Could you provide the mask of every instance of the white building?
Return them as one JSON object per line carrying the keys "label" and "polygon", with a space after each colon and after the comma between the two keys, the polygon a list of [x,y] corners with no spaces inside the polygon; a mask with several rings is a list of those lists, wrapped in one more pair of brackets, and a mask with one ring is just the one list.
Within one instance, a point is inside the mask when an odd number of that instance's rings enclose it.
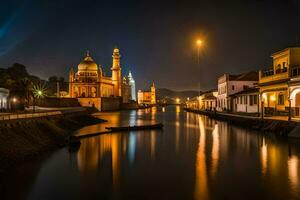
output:
{"label": "white building", "polygon": [[218,87],[217,106],[217,110],[220,111],[232,111],[233,106],[233,102],[231,101],[230,100],[229,96],[236,93],[241,91],[247,88],[252,87],[257,84],[258,80],[258,73],[256,72],[247,72],[249,73],[245,73],[238,75],[233,75],[225,74],[218,78]]}
{"label": "white building", "polygon": [[249,88],[234,94],[230,96],[232,99],[233,103],[233,107],[232,111],[236,112],[247,113],[259,113],[259,88]]}
{"label": "white building", "polygon": [[0,109],[8,109],[8,104],[9,106],[8,102],[9,90],[4,88],[0,88]]}
{"label": "white building", "polygon": [[218,91],[216,90],[211,90],[206,92],[201,95],[202,97],[202,109],[207,110],[208,110],[212,111],[216,109],[217,105],[217,101]]}

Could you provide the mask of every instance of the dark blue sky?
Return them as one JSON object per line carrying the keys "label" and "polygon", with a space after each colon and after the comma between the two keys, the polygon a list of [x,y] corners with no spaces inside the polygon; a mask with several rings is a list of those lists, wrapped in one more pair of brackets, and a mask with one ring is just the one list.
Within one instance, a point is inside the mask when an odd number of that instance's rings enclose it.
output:
{"label": "dark blue sky", "polygon": [[[138,83],[137,88],[143,89],[154,80],[159,87],[166,87],[174,89],[198,89],[198,79],[201,78],[202,89],[208,89],[216,87],[216,78],[223,73],[239,73],[268,67],[271,63],[270,54],[283,48],[296,45],[296,37],[300,35],[300,4],[298,0],[272,1],[257,0],[199,1],[117,1],[105,1],[87,0],[83,1],[43,0],[0,0],[0,67],[4,68],[16,62],[24,64],[31,73],[46,78],[52,75],[66,76],[71,67],[77,67],[87,49],[89,49],[96,62],[104,66],[105,72],[110,73],[112,47],[117,46],[121,49],[123,74],[131,70]],[[201,51],[200,66],[197,65],[195,41],[200,36],[205,43]]]}

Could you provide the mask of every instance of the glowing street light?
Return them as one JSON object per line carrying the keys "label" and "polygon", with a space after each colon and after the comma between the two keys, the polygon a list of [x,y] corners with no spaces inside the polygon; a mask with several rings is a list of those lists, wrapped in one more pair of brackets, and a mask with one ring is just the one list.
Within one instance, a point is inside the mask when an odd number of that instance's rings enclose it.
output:
{"label": "glowing street light", "polygon": [[[204,42],[200,39],[199,38],[196,42],[197,48],[197,63],[199,66],[199,71],[200,69],[200,49],[203,43]],[[201,83],[199,78],[199,97],[201,93]]]}
{"label": "glowing street light", "polygon": [[197,43],[197,46],[201,46],[202,44],[202,40],[198,39],[196,43]]}
{"label": "glowing street light", "polygon": [[45,97],[46,95],[46,89],[45,85],[37,84],[39,85],[34,85],[32,89],[33,95],[33,112],[35,112],[36,104],[36,99],[40,99]]}
{"label": "glowing street light", "polygon": [[176,103],[179,104],[180,103],[180,99],[178,98],[176,98]]}
{"label": "glowing street light", "polygon": [[37,93],[39,96],[42,96],[43,92],[39,90]]}

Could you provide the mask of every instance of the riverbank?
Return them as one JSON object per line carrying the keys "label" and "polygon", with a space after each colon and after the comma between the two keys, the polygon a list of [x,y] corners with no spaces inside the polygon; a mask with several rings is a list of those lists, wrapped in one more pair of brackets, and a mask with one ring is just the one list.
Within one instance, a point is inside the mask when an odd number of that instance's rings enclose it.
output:
{"label": "riverbank", "polygon": [[65,145],[65,140],[76,130],[85,126],[103,122],[103,120],[92,116],[87,112],[74,113],[65,115],[49,116],[40,118],[24,119],[1,121],[0,126],[0,172],[3,171],[9,167],[25,161],[33,159],[45,153],[56,149]]}
{"label": "riverbank", "polygon": [[186,111],[208,116],[208,117],[213,118],[219,120],[226,121],[231,124],[233,124],[237,126],[240,126],[254,130],[264,131],[263,132],[275,134],[277,136],[281,136],[288,137],[289,135],[296,127],[300,125],[300,123],[295,121],[287,121],[272,119],[262,119],[257,117],[247,116],[238,116],[236,115],[217,112],[205,111],[189,109],[185,108]]}

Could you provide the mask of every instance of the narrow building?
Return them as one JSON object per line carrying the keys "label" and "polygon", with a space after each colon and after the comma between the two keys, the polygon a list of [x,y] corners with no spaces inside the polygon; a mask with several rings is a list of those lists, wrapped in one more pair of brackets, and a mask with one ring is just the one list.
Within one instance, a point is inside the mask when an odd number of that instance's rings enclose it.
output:
{"label": "narrow building", "polygon": [[257,84],[258,80],[258,73],[256,72],[247,72],[249,73],[238,74],[240,75],[235,75],[225,74],[218,78],[218,87],[217,106],[217,110],[220,111],[229,111],[229,112],[233,111],[233,102],[229,95],[231,95],[241,91],[250,87],[254,87]]}

